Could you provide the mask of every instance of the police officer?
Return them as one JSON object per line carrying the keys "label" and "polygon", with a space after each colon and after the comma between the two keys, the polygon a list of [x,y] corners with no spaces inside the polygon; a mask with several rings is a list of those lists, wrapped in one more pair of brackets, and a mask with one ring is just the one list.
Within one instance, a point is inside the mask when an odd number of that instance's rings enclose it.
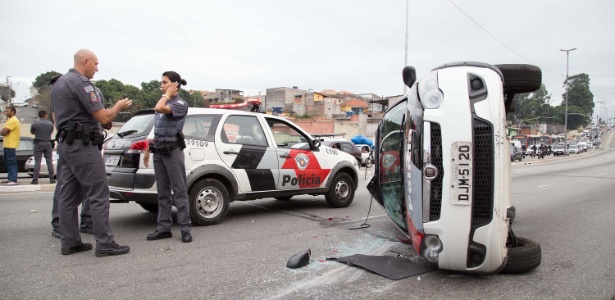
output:
{"label": "police officer", "polygon": [[38,184],[38,180],[42,161],[41,160],[42,156],[44,156],[47,166],[49,176],[51,184],[55,183],[53,163],[52,159],[53,153],[53,143],[51,136],[54,130],[54,126],[52,122],[47,119],[47,112],[43,110],[38,112],[39,119],[32,124],[31,127],[30,132],[35,135],[34,142],[34,149],[35,165],[32,184]]}
{"label": "police officer", "polygon": [[105,109],[90,80],[98,70],[98,58],[91,50],[81,49],[74,54],[74,67],[56,81],[51,90],[51,97],[59,133],[60,152],[59,156],[62,164],[61,188],[59,206],[59,228],[61,236],[61,254],[66,255],[91,250],[93,245],[81,241],[77,217],[77,208],[83,199],[79,194],[83,192],[90,202],[93,226],[93,233],[96,240],[96,257],[129,253],[130,247],[116,244],[109,222],[109,189],[107,184],[105,167],[99,148],[102,144],[102,135],[99,129],[99,124],[107,124],[115,118],[118,113],[131,105],[132,101],[126,98],[120,100],[111,108]]}
{"label": "police officer", "polygon": [[183,149],[185,146],[182,132],[188,108],[187,103],[178,95],[179,85],[186,85],[186,81],[177,73],[172,71],[163,72],[161,83],[162,97],[157,103],[154,109],[156,113],[155,119],[154,140],[150,149],[144,154],[144,163],[147,168],[149,161],[149,151],[154,153],[154,165],[158,196],[158,211],[157,228],[154,233],[148,235],[147,240],[157,240],[172,237],[171,228],[172,222],[172,207],[174,202],[177,209],[177,222],[180,226],[182,242],[187,243],[192,242],[188,197],[186,186],[186,172]]}

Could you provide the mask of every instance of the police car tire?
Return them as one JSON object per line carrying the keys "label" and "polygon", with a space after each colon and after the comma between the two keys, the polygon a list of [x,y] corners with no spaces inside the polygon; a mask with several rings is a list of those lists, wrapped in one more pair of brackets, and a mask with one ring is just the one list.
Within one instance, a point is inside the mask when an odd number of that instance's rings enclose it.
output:
{"label": "police car tire", "polygon": [[[229,193],[225,185],[218,180],[209,178],[199,180],[190,190],[189,197],[191,221],[196,224],[204,226],[218,224],[222,222],[226,215],[230,204],[230,200]],[[213,201],[213,207],[214,211],[209,214],[204,211],[206,208],[203,203],[205,196],[211,197]]]}
{"label": "police car tire", "polygon": [[495,65],[502,73],[504,80],[504,94],[519,93],[526,93],[535,91],[541,88],[542,80],[542,73],[540,68],[536,66],[524,64],[504,64],[500,65]]}
{"label": "police car tire", "polygon": [[158,211],[158,204],[146,203],[138,203],[143,209],[149,212],[153,213],[157,213]]}
{"label": "police car tire", "polygon": [[504,273],[524,273],[534,269],[541,264],[541,246],[536,242],[527,238],[517,237],[518,247],[508,248],[508,260],[504,268],[501,272]]}
{"label": "police car tire", "polygon": [[[334,178],[330,186],[329,191],[325,195],[326,200],[328,204],[332,207],[337,208],[341,208],[349,206],[352,202],[354,197],[355,189],[355,185],[354,181],[351,176],[346,173],[338,173]],[[340,194],[344,194],[341,198]]]}

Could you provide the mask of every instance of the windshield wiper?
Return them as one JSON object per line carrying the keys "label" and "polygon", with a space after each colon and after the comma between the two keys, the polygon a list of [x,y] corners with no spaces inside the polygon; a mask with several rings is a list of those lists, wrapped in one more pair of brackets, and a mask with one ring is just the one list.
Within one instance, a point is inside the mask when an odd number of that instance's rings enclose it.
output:
{"label": "windshield wiper", "polygon": [[128,131],[124,131],[116,134],[122,138],[125,136],[138,132],[138,130],[126,130]]}

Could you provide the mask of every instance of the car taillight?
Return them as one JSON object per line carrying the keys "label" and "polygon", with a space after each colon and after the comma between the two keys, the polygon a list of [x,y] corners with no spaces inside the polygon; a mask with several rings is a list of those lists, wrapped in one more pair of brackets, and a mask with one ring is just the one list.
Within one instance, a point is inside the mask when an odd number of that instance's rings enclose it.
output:
{"label": "car taillight", "polygon": [[133,141],[128,150],[130,150],[145,151],[149,146],[149,140],[136,140],[138,141]]}

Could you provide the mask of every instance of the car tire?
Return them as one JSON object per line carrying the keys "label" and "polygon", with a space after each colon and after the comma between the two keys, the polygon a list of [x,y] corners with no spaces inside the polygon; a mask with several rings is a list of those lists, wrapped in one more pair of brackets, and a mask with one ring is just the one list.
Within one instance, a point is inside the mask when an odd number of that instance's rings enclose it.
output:
{"label": "car tire", "polygon": [[501,65],[494,65],[503,73],[504,91],[505,94],[518,93],[526,93],[535,91],[541,88],[542,81],[542,73],[539,67],[525,64],[503,64]]}
{"label": "car tire", "polygon": [[290,200],[293,196],[284,196],[282,197],[275,197],[276,200],[282,201],[286,201]]}
{"label": "car tire", "polygon": [[158,211],[158,204],[144,203],[138,203],[143,209],[151,213],[157,213]]}
{"label": "car tire", "polygon": [[206,178],[199,181],[190,189],[189,197],[190,209],[190,215],[192,222],[198,225],[214,225],[222,222],[225,217],[230,205],[230,199],[228,190],[224,184],[215,179]]}
{"label": "car tire", "polygon": [[513,248],[511,247],[508,248],[508,260],[501,273],[524,273],[534,269],[541,264],[541,246],[536,242],[527,238],[517,237],[518,246]]}
{"label": "car tire", "polygon": [[336,175],[331,183],[329,190],[325,195],[326,200],[328,204],[332,207],[336,208],[340,208],[349,206],[352,202],[354,197],[355,189],[355,185],[354,181],[351,176],[346,173],[340,173]]}

